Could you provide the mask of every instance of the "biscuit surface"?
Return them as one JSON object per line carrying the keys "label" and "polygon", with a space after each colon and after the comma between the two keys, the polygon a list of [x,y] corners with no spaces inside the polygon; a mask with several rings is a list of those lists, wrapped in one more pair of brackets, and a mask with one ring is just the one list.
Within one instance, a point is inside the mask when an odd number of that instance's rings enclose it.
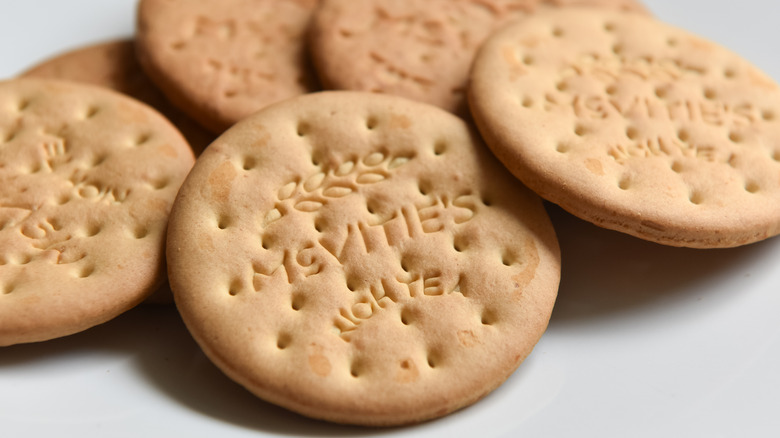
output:
{"label": "biscuit surface", "polygon": [[69,80],[106,87],[133,97],[155,108],[168,118],[182,133],[188,141],[196,154],[200,153],[216,136],[174,107],[145,75],[136,58],[133,40],[117,40],[85,47],[64,53],[34,66],[23,73],[21,77],[43,78]]}
{"label": "biscuit surface", "polygon": [[139,58],[146,72],[174,104],[212,131],[220,133],[239,120],[270,103],[315,90],[317,86],[304,49],[304,35],[317,0],[142,0],[139,5],[137,41]]}
{"label": "biscuit surface", "polygon": [[689,33],[642,16],[603,11],[563,10],[537,15],[492,37],[485,45],[475,61],[469,97],[474,115],[489,146],[513,173],[535,191],[573,213],[596,224],[664,244],[697,247],[727,247],[749,243],[780,233],[780,91],[774,82],[738,55]]}
{"label": "biscuit surface", "polygon": [[465,94],[469,68],[477,49],[489,34],[510,22],[547,9],[579,5],[646,12],[639,2],[631,0],[401,0],[324,0],[313,20],[310,42],[313,59],[319,76],[326,88],[378,92],[398,95],[436,105],[452,112],[463,114],[467,112]]}
{"label": "biscuit surface", "polygon": [[193,162],[192,151],[176,129],[154,110],[127,97],[101,88],[66,82],[29,79],[0,82],[0,269],[0,345],[39,341],[74,333],[110,319],[141,301],[159,285],[163,274],[163,247],[168,213],[178,188]]}
{"label": "biscuit surface", "polygon": [[168,238],[169,279],[183,320],[208,356],[228,375],[262,398],[306,415],[338,422],[377,425],[405,424],[440,416],[478,400],[506,379],[531,350],[547,326],[561,273],[557,240],[538,198],[506,172],[461,120],[437,108],[395,97],[346,92],[327,92],[301,97],[267,108],[227,131],[202,155],[181,190],[172,213]]}

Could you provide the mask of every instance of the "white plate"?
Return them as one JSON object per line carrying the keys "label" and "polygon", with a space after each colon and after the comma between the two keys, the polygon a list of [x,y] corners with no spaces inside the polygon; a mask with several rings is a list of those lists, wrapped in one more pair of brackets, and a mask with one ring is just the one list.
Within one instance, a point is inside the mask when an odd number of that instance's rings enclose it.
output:
{"label": "white plate", "polygon": [[[413,427],[378,430],[346,427],[309,420],[262,402],[223,376],[200,352],[172,308],[138,308],[109,323],[74,336],[38,344],[0,348],[0,437],[117,437],[212,437],[401,435],[411,437],[476,436],[487,437],[780,437],[780,238],[730,250],[701,251],[663,247],[591,226],[551,207],[564,255],[563,277],[558,301],[547,333],[526,362],[503,386],[478,404],[445,418]],[[135,0],[42,0],[36,1],[0,0],[0,77],[10,77],[49,56],[80,45],[133,34]],[[646,0],[646,4],[662,19],[732,47],[780,81],[780,1]]]}

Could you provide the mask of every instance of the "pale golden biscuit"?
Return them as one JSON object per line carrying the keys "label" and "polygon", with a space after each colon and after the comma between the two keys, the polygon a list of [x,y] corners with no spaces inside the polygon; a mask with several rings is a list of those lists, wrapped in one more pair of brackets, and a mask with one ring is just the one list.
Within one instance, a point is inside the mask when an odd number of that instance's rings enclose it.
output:
{"label": "pale golden biscuit", "polygon": [[510,22],[547,9],[579,5],[628,10],[647,13],[637,0],[361,0],[324,0],[312,21],[310,41],[313,60],[325,88],[367,91],[394,94],[433,104],[452,112],[463,114],[467,113],[465,94],[469,68],[479,46],[491,33]]}
{"label": "pale golden biscuit", "polygon": [[139,58],[146,72],[174,104],[214,132],[220,133],[236,122],[268,104],[318,89],[304,46],[305,32],[318,0],[140,0],[138,12],[137,46]]}
{"label": "pale golden biscuit", "polygon": [[21,77],[31,77],[70,80],[106,87],[124,93],[153,107],[163,114],[181,131],[197,155],[215,138],[214,134],[204,128],[170,104],[164,96],[146,76],[137,61],[133,42],[129,39],[102,43],[67,52],[43,62],[22,73]]}
{"label": "pale golden biscuit", "polygon": [[156,111],[130,98],[107,89],[70,82],[34,79],[19,79],[0,83],[0,345],[39,341],[72,334],[108,320],[137,304],[158,287],[163,277],[164,256],[163,249],[168,214],[177,190],[194,161],[192,152],[181,134]]}
{"label": "pale golden biscuit", "polygon": [[169,278],[181,316],[205,352],[226,374],[264,399],[309,416],[339,422],[372,425],[404,424],[441,416],[479,400],[506,379],[531,350],[546,327],[557,292],[561,265],[556,237],[538,197],[513,178],[460,119],[437,108],[397,97],[348,92],[326,92],[296,98],[263,110],[227,131],[200,157],[174,204],[168,235]]}
{"label": "pale golden biscuit", "polygon": [[[121,92],[139,100],[155,108],[168,118],[180,130],[197,156],[217,137],[172,105],[143,72],[136,58],[133,40],[118,40],[93,45],[61,54],[37,65],[22,73],[21,77],[45,78],[71,80],[106,87]],[[163,288],[151,295],[146,301],[158,304],[173,304],[173,299],[166,282]]]}
{"label": "pale golden biscuit", "polygon": [[474,116],[493,151],[517,177],[548,200],[593,223],[664,244],[695,247],[727,247],[750,243],[777,234],[780,230],[780,91],[773,81],[735,53],[681,30],[643,16],[591,10],[563,10],[536,16],[503,31],[488,40],[475,61],[469,96]]}

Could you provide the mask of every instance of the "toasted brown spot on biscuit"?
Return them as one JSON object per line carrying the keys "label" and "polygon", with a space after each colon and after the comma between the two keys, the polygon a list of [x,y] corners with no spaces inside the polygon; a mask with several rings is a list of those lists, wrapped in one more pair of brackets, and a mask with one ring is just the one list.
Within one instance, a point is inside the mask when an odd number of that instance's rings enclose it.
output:
{"label": "toasted brown spot on biscuit", "polygon": [[400,362],[399,368],[395,376],[395,381],[403,384],[415,382],[419,377],[420,373],[415,363],[412,359],[405,359]]}
{"label": "toasted brown spot on biscuit", "polygon": [[390,128],[395,129],[404,129],[409,128],[412,124],[412,120],[408,116],[401,114],[392,114],[390,117]]}
{"label": "toasted brown spot on biscuit", "polygon": [[584,162],[589,171],[596,175],[602,176],[605,175],[604,169],[602,164],[600,160],[593,158],[589,158]]}
{"label": "toasted brown spot on biscuit", "polygon": [[462,330],[457,332],[457,334],[460,344],[466,347],[471,347],[477,345],[479,342],[479,337],[475,334],[473,330]]}
{"label": "toasted brown spot on biscuit", "polygon": [[211,196],[214,200],[225,200],[229,198],[233,182],[238,173],[234,165],[229,162],[225,162],[211,172],[208,179],[209,185],[209,189]]}
{"label": "toasted brown spot on biscuit", "polygon": [[311,354],[308,359],[309,366],[312,371],[319,376],[324,377],[328,376],[331,372],[332,366],[330,362],[327,357],[321,354]]}
{"label": "toasted brown spot on biscuit", "polygon": [[522,271],[512,277],[516,285],[515,287],[517,290],[521,290],[531,282],[535,276],[541,260],[535,241],[528,239],[524,244],[522,256]]}

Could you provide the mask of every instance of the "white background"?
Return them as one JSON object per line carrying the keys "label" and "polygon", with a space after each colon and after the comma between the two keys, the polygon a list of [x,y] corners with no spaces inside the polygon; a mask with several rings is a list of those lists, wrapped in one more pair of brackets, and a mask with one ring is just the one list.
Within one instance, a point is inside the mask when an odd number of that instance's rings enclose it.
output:
{"label": "white background", "polygon": [[[172,308],[140,307],[109,323],[74,336],[38,344],[0,348],[0,437],[136,437],[381,436],[436,437],[453,436],[510,437],[780,437],[780,238],[736,249],[702,251],[662,247],[587,224],[551,207],[564,258],[562,285],[549,329],[528,360],[503,386],[478,404],[445,418],[414,427],[387,429],[352,428],[309,420],[262,402],[225,378],[200,352]],[[0,0],[0,78],[11,77],[49,56],[74,47],[133,34],[135,0]],[[780,2],[769,0],[645,0],[645,4],[661,19],[727,45],[780,81]]]}

